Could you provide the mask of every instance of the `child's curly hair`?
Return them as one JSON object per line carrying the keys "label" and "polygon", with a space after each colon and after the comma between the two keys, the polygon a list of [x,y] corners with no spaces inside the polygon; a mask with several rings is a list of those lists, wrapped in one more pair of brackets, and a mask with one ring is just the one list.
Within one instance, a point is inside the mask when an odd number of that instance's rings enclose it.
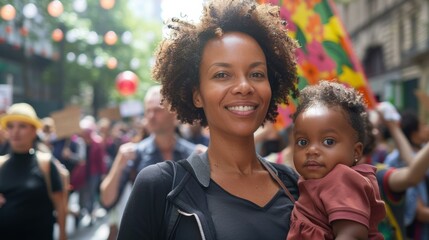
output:
{"label": "child's curly hair", "polygon": [[358,139],[358,141],[365,145],[366,143],[367,107],[361,94],[353,88],[350,88],[340,83],[329,81],[321,81],[316,85],[306,86],[300,93],[299,104],[293,116],[294,123],[300,113],[312,106],[319,105],[330,107],[338,107],[343,110],[352,127],[356,132]]}
{"label": "child's curly hair", "polygon": [[176,18],[172,18],[167,25],[171,33],[160,44],[155,55],[156,61],[152,73],[153,78],[162,84],[163,101],[167,101],[171,106],[171,110],[176,112],[179,120],[185,123],[192,123],[199,120],[202,126],[207,126],[207,120],[203,110],[194,106],[193,101],[193,92],[199,88],[199,69],[203,50],[207,42],[211,39],[221,37],[224,33],[233,31],[245,33],[254,38],[263,50],[267,61],[268,75],[272,93],[272,97],[265,120],[274,121],[278,114],[277,105],[281,103],[288,103],[288,95],[291,94],[293,98],[298,96],[295,51],[297,43],[287,35],[286,24],[280,17],[278,6],[264,5],[259,5],[252,0],[214,0],[205,4],[199,24]]}

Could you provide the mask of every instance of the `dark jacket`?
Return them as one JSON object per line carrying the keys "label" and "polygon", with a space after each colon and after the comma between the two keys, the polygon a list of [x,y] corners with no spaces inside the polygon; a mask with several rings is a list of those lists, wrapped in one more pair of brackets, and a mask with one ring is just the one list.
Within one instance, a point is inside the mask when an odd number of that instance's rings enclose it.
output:
{"label": "dark jacket", "polygon": [[[136,180],[133,191],[129,200],[122,219],[118,239],[199,239],[216,240],[214,225],[208,208],[205,190],[208,186],[210,181],[210,172],[208,164],[207,153],[198,155],[194,154],[187,159],[179,163],[171,162],[165,162],[147,167],[140,172]],[[276,164],[269,163],[274,171],[296,199],[298,198],[297,175],[293,170],[285,166]],[[291,211],[293,204],[291,200],[290,205]],[[265,161],[261,157],[260,161]]]}

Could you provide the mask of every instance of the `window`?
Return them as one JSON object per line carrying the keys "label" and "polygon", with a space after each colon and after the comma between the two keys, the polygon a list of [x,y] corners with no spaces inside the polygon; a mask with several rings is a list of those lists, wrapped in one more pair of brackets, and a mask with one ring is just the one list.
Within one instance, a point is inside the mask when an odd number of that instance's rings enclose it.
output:
{"label": "window", "polygon": [[381,46],[374,46],[376,47],[371,47],[367,49],[365,57],[363,61],[363,63],[366,75],[369,77],[377,75],[383,73],[385,69],[383,53],[383,50]]}

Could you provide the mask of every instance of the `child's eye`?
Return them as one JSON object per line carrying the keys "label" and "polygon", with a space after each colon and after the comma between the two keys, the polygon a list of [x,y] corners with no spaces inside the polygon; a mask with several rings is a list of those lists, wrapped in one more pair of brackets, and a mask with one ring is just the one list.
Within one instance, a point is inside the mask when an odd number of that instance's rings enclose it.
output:
{"label": "child's eye", "polygon": [[324,146],[325,145],[330,146],[335,144],[335,140],[333,139],[328,139],[330,138],[326,139],[323,141]]}
{"label": "child's eye", "polygon": [[308,143],[308,141],[304,139],[299,139],[301,140],[297,140],[296,144],[301,147],[306,146]]}

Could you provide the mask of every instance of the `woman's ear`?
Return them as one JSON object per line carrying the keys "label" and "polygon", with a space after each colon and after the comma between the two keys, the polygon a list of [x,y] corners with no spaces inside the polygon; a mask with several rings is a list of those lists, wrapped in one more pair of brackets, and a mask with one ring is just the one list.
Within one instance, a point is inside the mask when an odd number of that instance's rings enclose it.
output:
{"label": "woman's ear", "polygon": [[198,108],[202,108],[203,107],[202,104],[201,96],[198,90],[194,90],[193,93],[193,102],[194,106]]}

